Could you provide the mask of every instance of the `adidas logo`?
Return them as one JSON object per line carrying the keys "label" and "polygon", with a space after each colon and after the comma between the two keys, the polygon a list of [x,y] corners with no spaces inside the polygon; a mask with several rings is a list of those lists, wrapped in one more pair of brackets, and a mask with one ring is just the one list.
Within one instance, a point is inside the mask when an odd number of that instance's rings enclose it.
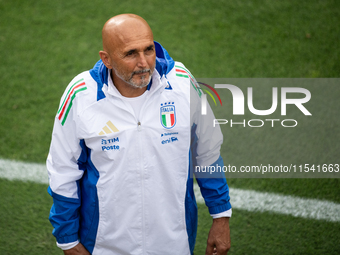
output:
{"label": "adidas logo", "polygon": [[104,126],[102,130],[99,134],[100,135],[111,134],[109,133],[117,132],[119,131],[114,124],[110,121],[109,120],[106,124],[106,126]]}

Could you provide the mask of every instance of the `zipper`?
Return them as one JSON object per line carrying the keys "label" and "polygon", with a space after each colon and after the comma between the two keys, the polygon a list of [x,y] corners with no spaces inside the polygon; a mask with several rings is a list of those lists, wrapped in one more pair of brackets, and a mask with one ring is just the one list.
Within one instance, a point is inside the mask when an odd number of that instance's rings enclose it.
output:
{"label": "zipper", "polygon": [[138,121],[137,126],[138,145],[139,151],[139,167],[141,182],[141,195],[142,219],[142,223],[141,221],[142,227],[141,231],[142,237],[142,254],[144,255],[146,251],[146,231],[145,226],[146,228],[145,215],[145,172],[143,159],[142,138],[142,130],[141,123],[142,122]]}
{"label": "zipper", "polygon": [[[139,147],[140,164],[139,168],[141,172],[141,183],[142,209],[142,254],[144,255],[146,251],[146,231],[145,210],[145,172],[143,158],[144,160],[144,152],[142,146],[142,138],[143,140],[142,133],[143,129],[141,125],[141,121],[143,114],[143,112],[151,97],[161,89],[164,89],[164,85],[163,87],[162,84],[158,88],[150,93],[150,90],[146,97],[139,114],[141,116],[135,116],[136,121],[137,123],[137,127]],[[162,83],[161,78],[160,81]]]}

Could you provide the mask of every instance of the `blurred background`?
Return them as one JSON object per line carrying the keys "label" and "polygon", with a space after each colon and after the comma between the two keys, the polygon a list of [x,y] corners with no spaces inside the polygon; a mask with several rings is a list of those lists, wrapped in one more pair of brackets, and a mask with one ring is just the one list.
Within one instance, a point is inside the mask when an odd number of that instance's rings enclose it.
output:
{"label": "blurred background", "polygon": [[[48,152],[54,118],[63,91],[74,76],[83,71],[91,69],[99,58],[98,52],[102,49],[101,30],[105,22],[112,16],[123,13],[134,13],[143,17],[152,28],[155,40],[161,43],[175,60],[182,62],[196,78],[338,78],[340,73],[340,2],[335,0],[306,0],[296,1],[290,0],[274,1],[270,0],[240,1],[213,0],[171,1],[133,1],[99,0],[93,1],[61,0],[57,1],[37,0],[0,0],[0,125],[0,158],[27,162],[44,163]],[[340,223],[307,219],[267,212],[249,211],[234,209],[231,224],[232,246],[230,254],[310,254],[315,253],[340,254]],[[47,184],[0,179],[0,254],[63,254],[56,246],[48,216],[52,200],[47,193]],[[308,198],[315,198],[340,203],[340,179],[231,179],[227,181],[232,188],[262,191]],[[212,221],[205,205],[199,204],[199,227],[195,254],[204,254],[207,235]],[[236,130],[228,138],[229,146],[223,145],[222,156],[229,157],[231,148],[237,148],[235,155],[239,163],[241,153],[247,158],[252,158],[248,136],[242,141]],[[328,120],[326,136],[333,137],[327,150],[339,152],[339,119],[337,115]],[[332,92],[340,96],[340,89]]]}

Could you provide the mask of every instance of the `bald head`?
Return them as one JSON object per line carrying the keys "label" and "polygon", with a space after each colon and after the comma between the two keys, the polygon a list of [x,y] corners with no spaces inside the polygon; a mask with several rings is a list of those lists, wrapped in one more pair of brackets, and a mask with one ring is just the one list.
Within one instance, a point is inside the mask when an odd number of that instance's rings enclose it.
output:
{"label": "bald head", "polygon": [[151,29],[146,21],[141,17],[137,15],[133,14],[122,14],[113,17],[106,22],[102,30],[103,49],[107,52],[111,52],[119,45],[123,45],[127,43],[131,40],[135,40],[139,38],[147,36],[153,40],[153,34]]}
{"label": "bald head", "polygon": [[153,34],[150,27],[144,19],[134,14],[122,14],[109,19],[105,24],[102,31],[103,45],[103,51],[99,52],[102,61],[108,69],[112,69],[111,75],[114,84],[121,94],[125,96],[138,96],[145,90],[151,79],[156,63],[156,53],[153,38]]}

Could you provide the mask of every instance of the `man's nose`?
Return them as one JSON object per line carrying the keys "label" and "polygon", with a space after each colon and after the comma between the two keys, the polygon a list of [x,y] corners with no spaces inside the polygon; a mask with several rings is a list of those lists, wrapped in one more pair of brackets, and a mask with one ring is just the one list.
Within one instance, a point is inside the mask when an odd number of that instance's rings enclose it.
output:
{"label": "man's nose", "polygon": [[146,68],[148,64],[147,63],[146,58],[144,52],[140,52],[142,53],[139,53],[138,62],[138,67],[145,68]]}

